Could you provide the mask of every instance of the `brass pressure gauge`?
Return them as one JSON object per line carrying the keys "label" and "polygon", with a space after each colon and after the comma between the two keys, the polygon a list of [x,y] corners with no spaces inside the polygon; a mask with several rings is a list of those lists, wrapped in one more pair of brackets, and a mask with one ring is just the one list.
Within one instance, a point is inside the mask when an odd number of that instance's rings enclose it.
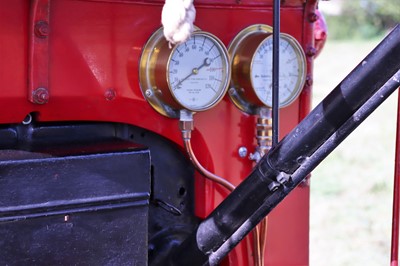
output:
{"label": "brass pressure gauge", "polygon": [[[263,106],[272,107],[272,27],[260,24],[258,25],[253,25],[243,30],[234,38],[229,47],[229,51],[232,61],[232,73],[231,88],[229,91],[229,95],[236,106],[243,111],[250,114],[256,114],[258,109]],[[301,91],[304,85],[306,72],[306,61],[304,53],[300,45],[294,38],[287,34],[281,33],[279,43],[280,56],[279,83],[279,107],[282,108],[292,103],[297,97]]]}
{"label": "brass pressure gauge", "polygon": [[139,75],[141,88],[146,99],[152,106],[156,110],[163,115],[174,118],[179,118],[179,110],[184,109],[194,112],[203,111],[213,107],[222,99],[226,92],[229,85],[231,74],[228,53],[222,42],[216,37],[210,33],[198,30],[194,32],[189,40],[183,43],[170,48],[162,33],[162,29],[160,29],[152,35],[144,48],[140,61],[140,71]]}

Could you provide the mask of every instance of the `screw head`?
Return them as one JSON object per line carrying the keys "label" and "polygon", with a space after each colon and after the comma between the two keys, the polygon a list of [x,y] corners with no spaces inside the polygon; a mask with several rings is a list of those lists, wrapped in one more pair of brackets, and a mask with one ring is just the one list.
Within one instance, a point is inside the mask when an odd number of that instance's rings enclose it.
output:
{"label": "screw head", "polygon": [[146,97],[151,97],[153,93],[152,92],[150,89],[146,90],[145,93]]}
{"label": "screw head", "polygon": [[248,151],[246,147],[243,146],[239,148],[238,151],[239,157],[244,158],[247,156]]}

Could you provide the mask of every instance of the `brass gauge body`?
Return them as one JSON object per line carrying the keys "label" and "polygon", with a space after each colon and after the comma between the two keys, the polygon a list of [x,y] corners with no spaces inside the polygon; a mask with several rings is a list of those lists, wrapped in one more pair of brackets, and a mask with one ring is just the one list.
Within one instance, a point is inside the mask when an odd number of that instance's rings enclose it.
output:
{"label": "brass gauge body", "polygon": [[185,109],[194,112],[204,111],[213,107],[222,99],[228,88],[231,74],[228,53],[222,42],[216,37],[210,33],[198,30],[194,32],[189,40],[172,48],[163,36],[162,29],[158,29],[150,38],[143,50],[140,62],[140,68],[139,77],[141,89],[146,99],[153,108],[161,114],[173,118],[178,118],[180,110]]}
{"label": "brass gauge body", "polygon": [[[229,95],[234,104],[243,111],[250,114],[257,114],[260,107],[272,107],[272,28],[266,25],[258,24],[249,27],[243,30],[234,38],[229,47],[229,53],[231,57],[232,77]],[[280,50],[279,107],[282,108],[292,103],[297,97],[304,86],[306,70],[306,61],[304,53],[300,45],[294,38],[287,34],[282,33],[280,36]]]}

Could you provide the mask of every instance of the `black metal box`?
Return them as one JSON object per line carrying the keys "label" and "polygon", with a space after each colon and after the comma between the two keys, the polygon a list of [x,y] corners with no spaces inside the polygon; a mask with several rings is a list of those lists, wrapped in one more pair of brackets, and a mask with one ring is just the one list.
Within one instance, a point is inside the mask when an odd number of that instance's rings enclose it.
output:
{"label": "black metal box", "polygon": [[0,150],[0,265],[147,265],[148,233],[148,213],[150,190],[150,157],[149,150],[124,143],[115,145],[97,143],[90,148],[68,147],[67,151],[58,148],[50,152],[27,152],[16,150]]}

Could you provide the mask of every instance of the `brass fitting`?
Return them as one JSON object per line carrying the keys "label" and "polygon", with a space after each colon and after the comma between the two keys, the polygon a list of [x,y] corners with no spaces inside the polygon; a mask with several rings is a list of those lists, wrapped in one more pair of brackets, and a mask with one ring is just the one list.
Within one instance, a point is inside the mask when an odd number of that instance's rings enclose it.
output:
{"label": "brass fitting", "polygon": [[193,113],[191,111],[185,110],[184,109],[180,111],[179,129],[180,129],[182,134],[183,140],[186,140],[191,138],[191,133],[194,129]]}
{"label": "brass fitting", "polygon": [[256,131],[257,146],[255,152],[250,154],[249,158],[257,162],[271,149],[272,145],[272,120],[271,109],[267,108],[261,108],[259,111],[259,117],[257,118]]}

